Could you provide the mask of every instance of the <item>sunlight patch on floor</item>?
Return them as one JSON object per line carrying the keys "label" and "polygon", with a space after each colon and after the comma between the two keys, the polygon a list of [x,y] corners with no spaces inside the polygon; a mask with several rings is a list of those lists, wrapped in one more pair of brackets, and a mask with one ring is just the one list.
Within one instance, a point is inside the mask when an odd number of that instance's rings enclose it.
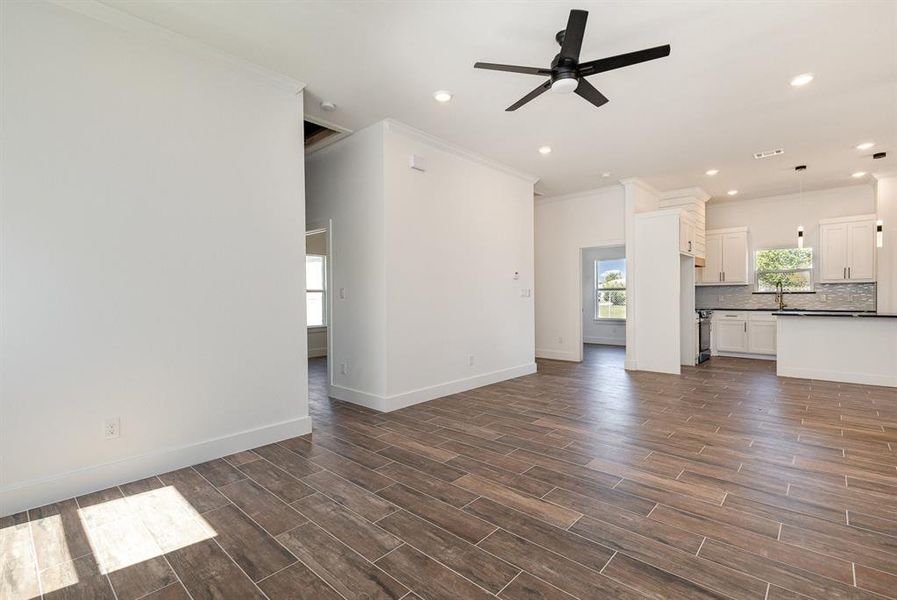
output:
{"label": "sunlight patch on floor", "polygon": [[215,531],[174,487],[167,486],[124,498],[116,499],[80,509],[79,513],[98,564],[101,573],[109,573],[153,558],[176,549],[216,536]]}

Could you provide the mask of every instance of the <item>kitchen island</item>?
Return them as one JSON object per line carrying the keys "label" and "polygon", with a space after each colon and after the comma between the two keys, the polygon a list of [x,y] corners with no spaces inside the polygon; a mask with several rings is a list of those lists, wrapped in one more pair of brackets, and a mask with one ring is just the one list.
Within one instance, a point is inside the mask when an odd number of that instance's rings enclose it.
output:
{"label": "kitchen island", "polygon": [[784,310],[772,313],[777,316],[777,374],[781,376],[897,387],[897,315],[869,312],[829,312]]}

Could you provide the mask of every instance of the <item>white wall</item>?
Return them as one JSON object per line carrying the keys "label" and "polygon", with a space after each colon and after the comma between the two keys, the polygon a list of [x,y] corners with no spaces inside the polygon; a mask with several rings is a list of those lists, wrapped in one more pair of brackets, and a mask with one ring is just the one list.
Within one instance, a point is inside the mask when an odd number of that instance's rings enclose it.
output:
{"label": "white wall", "polygon": [[[327,326],[307,328],[307,345],[309,357],[322,357],[327,355]],[[306,253],[311,255],[328,256],[327,243],[327,230],[306,235]]]}
{"label": "white wall", "polygon": [[[410,404],[454,391],[508,378],[535,371],[533,296],[523,296],[523,290],[533,290],[533,180],[493,165],[398,124],[388,122],[385,135],[386,243],[387,273],[388,375],[387,396],[392,407]],[[425,158],[425,173],[408,167],[411,153]]]}
{"label": "white wall", "polygon": [[[679,252],[679,208],[635,214],[632,243],[634,261],[638,266],[638,277],[634,282],[627,281],[628,288],[638,300],[630,317],[637,325],[634,338],[628,338],[627,350],[632,349],[632,363],[628,368],[649,371],[679,374],[682,341],[680,335],[684,313],[681,306],[681,287],[683,283],[682,263]],[[693,267],[693,258],[687,261]],[[695,314],[691,303],[691,315]]]}
{"label": "white wall", "polygon": [[[624,191],[624,218],[625,242],[627,258],[627,285],[630,290],[635,290],[640,276],[640,267],[635,250],[635,216],[640,213],[652,212],[659,208],[661,194],[655,189],[637,178],[629,178],[621,180]],[[637,349],[637,343],[639,338],[637,330],[640,325],[636,317],[639,298],[637,293],[627,293],[627,313],[629,317],[626,322],[626,336],[627,342],[625,360],[625,369],[635,369]]]}
{"label": "white wall", "polygon": [[622,244],[624,239],[624,197],[622,185],[616,184],[579,194],[537,199],[535,206],[535,313],[536,330],[535,337],[536,357],[578,361],[582,359],[582,342],[581,338],[582,316],[581,306],[582,298],[580,248]]}
{"label": "white wall", "polygon": [[[330,344],[328,365],[332,384],[345,395],[354,394],[357,400],[382,397],[386,394],[386,281],[384,180],[383,167],[383,125],[378,123],[334,143],[308,156],[306,163],[307,216],[309,229],[326,228],[330,231]],[[347,372],[340,372],[345,363]]]}
{"label": "white wall", "polygon": [[878,250],[877,257],[878,262],[877,269],[878,278],[877,289],[877,311],[885,313],[897,313],[897,173],[877,179],[876,192],[876,205],[878,217],[883,221],[883,247]]}
{"label": "white wall", "polygon": [[625,331],[625,322],[606,320],[599,320],[595,318],[594,302],[595,294],[595,261],[625,258],[625,246],[611,246],[609,247],[588,248],[582,249],[582,330],[584,343],[604,344],[624,346],[626,342]]}
{"label": "white wall", "polygon": [[[0,249],[0,309],[2,316],[0,402],[0,515],[309,431],[305,366],[302,103],[296,84],[270,76],[100,7],[90,5],[105,22],[52,3],[5,3],[2,13],[2,191]],[[104,419],[121,418],[121,438],[103,439]]]}
{"label": "white wall", "polygon": [[[383,121],[311,155],[307,164],[309,223],[319,227],[331,222],[332,309],[330,362],[332,370],[331,396],[382,410],[390,410],[535,371],[532,297],[521,293],[533,289],[533,180],[394,122]],[[409,154],[422,156],[427,164],[425,172],[409,169]],[[339,288],[345,289],[346,299],[339,299]],[[348,373],[340,373],[343,362]]]}
{"label": "white wall", "polygon": [[749,227],[749,241],[752,251],[758,249],[796,245],[797,226],[803,225],[805,229],[805,245],[815,248],[818,237],[818,222],[822,219],[875,213],[875,195],[871,184],[808,192],[804,192],[802,201],[798,194],[793,194],[746,200],[711,200],[707,205],[706,212],[707,230],[745,226]]}

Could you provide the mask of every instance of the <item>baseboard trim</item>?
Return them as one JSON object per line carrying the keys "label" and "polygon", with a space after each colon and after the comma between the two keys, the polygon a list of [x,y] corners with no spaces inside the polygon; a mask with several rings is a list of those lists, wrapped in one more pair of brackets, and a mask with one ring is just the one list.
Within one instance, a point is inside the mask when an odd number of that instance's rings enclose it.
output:
{"label": "baseboard trim", "polygon": [[717,354],[713,354],[712,356],[727,357],[741,358],[776,361],[777,359],[776,355],[769,355],[746,353],[718,352]]}
{"label": "baseboard trim", "polygon": [[537,369],[535,362],[494,371],[396,394],[390,395],[379,395],[337,385],[331,385],[329,395],[336,399],[361,405],[382,412],[389,412],[438,398],[519,377],[535,373]]}
{"label": "baseboard trim", "polygon": [[309,416],[299,418],[187,445],[144,454],[47,477],[0,487],[0,517],[128,482],[163,473],[281,440],[311,433],[312,422]]}
{"label": "baseboard trim", "polygon": [[777,367],[777,375],[783,377],[788,377],[826,381],[851,383],[891,387],[897,387],[897,376],[892,376],[871,374],[856,372],[834,372],[830,370],[824,370],[811,368],[791,367],[783,367],[780,362]]}
{"label": "baseboard trim", "polygon": [[328,396],[332,398],[366,407],[377,411],[384,412],[385,400],[385,396],[371,393],[343,386],[333,384],[328,387]]}
{"label": "baseboard trim", "polygon": [[619,338],[599,337],[583,337],[583,342],[589,344],[611,345],[616,346],[626,346],[625,339],[621,340]]}
{"label": "baseboard trim", "polygon": [[547,349],[537,349],[535,351],[535,355],[537,358],[575,362],[580,362],[579,356],[575,353],[571,352]]}
{"label": "baseboard trim", "polygon": [[308,358],[322,357],[327,356],[327,347],[321,348],[308,348]]}

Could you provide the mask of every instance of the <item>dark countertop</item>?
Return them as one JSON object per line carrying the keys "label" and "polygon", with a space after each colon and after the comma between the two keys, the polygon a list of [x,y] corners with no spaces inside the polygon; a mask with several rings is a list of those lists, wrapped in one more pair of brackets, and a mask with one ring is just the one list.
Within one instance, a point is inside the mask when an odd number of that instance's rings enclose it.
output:
{"label": "dark countertop", "polygon": [[789,311],[775,311],[773,315],[782,316],[809,317],[831,317],[864,318],[890,318],[897,319],[897,314],[891,313],[879,313],[868,311],[803,311],[799,310]]}
{"label": "dark countertop", "polygon": [[745,311],[752,312],[774,312],[772,313],[784,312],[788,314],[795,313],[835,313],[860,314],[864,314],[874,316],[878,313],[874,311],[849,310],[827,309],[785,309],[785,311],[780,311],[776,308],[696,308],[696,311],[700,310],[721,311],[736,311],[741,312]]}

